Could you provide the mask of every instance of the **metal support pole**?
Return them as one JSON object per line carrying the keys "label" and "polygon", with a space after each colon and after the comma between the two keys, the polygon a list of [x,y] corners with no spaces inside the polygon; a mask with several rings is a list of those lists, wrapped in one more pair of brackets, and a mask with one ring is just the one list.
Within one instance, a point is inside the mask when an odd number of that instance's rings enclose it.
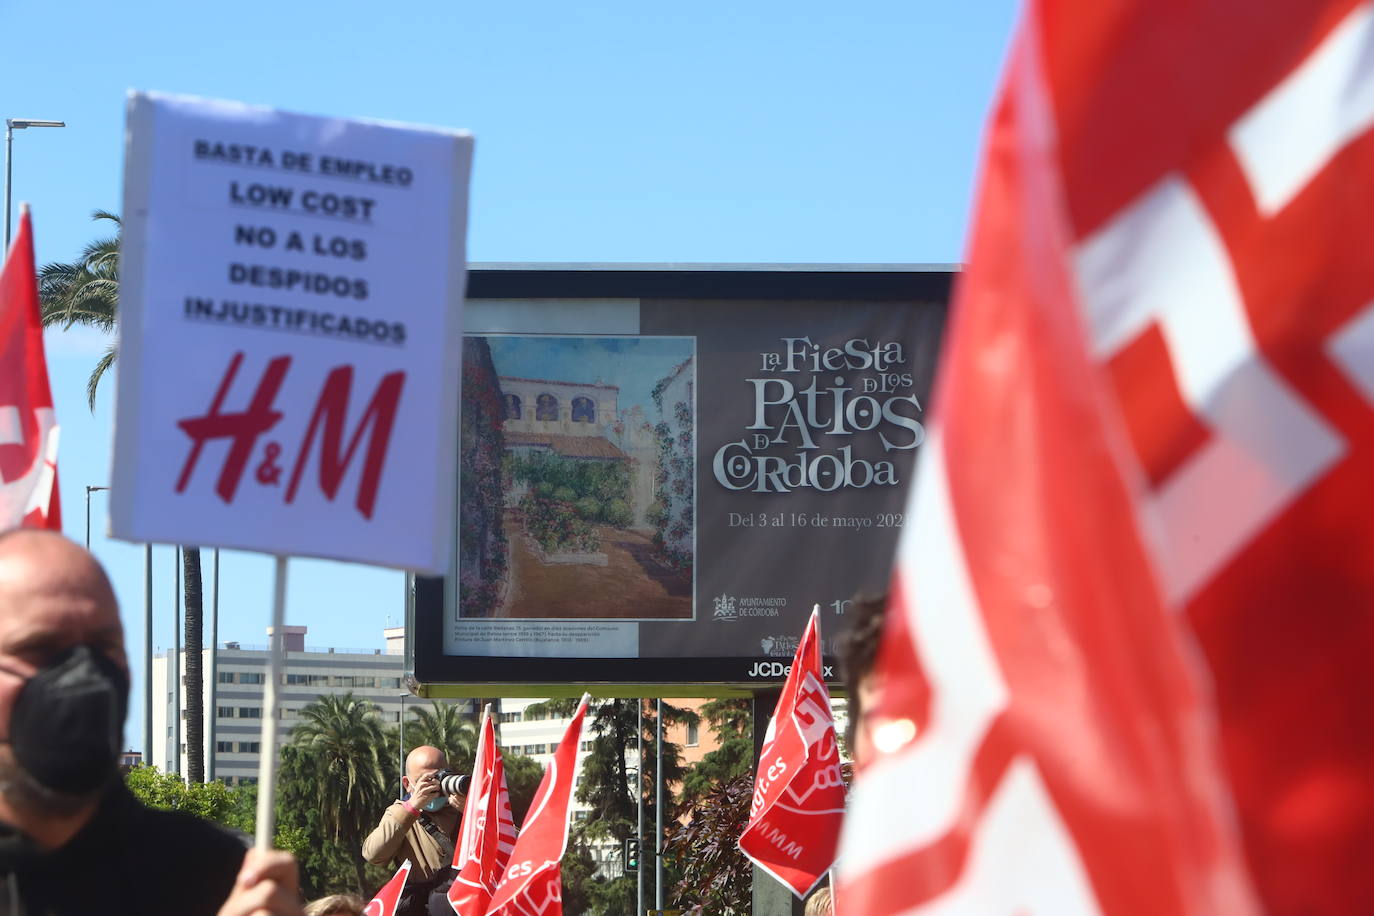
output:
{"label": "metal support pole", "polygon": [[91,520],[91,494],[96,491],[107,491],[111,488],[105,486],[86,485],[85,489],[86,493],[85,538],[85,546],[88,552],[90,550]]}
{"label": "metal support pole", "polygon": [[663,867],[663,791],[664,787],[663,770],[663,705],[661,697],[657,702],[656,727],[656,795],[655,818],[656,826],[655,847],[655,908],[661,912],[664,908]]}
{"label": "metal support pole", "polygon": [[263,713],[260,739],[259,788],[254,848],[264,851],[270,849],[275,835],[275,815],[277,762],[278,688],[284,665],[284,607],[287,585],[287,557],[279,554],[275,559],[273,607],[272,611],[271,646],[263,695]]}
{"label": "metal support pole", "polygon": [[5,163],[4,200],[4,256],[8,255],[11,237],[11,220],[12,200],[11,196],[12,178],[12,151],[13,129],[7,122],[5,136]]}
{"label": "metal support pole", "polygon": [[218,643],[218,612],[220,559],[219,548],[213,550],[213,590],[211,612],[211,637],[209,669],[209,685],[210,702],[206,713],[207,725],[207,733],[205,741],[206,766],[205,770],[207,782],[215,780],[215,765],[217,753],[217,736],[216,731],[218,686],[217,669]]}
{"label": "metal support pole", "polygon": [[400,698],[400,710],[398,726],[398,796],[405,791],[400,781],[405,774],[404,726],[405,722],[404,718],[406,693],[401,693]]}
{"label": "metal support pole", "polygon": [[[803,902],[794,896],[790,889],[756,865],[753,869],[753,916],[802,916],[804,909]],[[754,692],[752,701],[754,756],[755,764],[759,761],[767,729],[781,694],[780,688]]]}
{"label": "metal support pole", "polygon": [[152,688],[153,662],[153,610],[152,587],[152,544],[145,544],[145,599],[144,606],[145,616],[144,639],[144,700],[145,764],[152,765],[154,744],[152,720],[153,700]]}
{"label": "metal support pole", "polygon": [[178,545],[174,552],[174,640],[172,693],[174,698],[173,719],[173,739],[171,772],[181,776],[180,740],[181,734],[181,672],[182,668],[181,651],[181,549]]}
{"label": "metal support pole", "polygon": [[641,916],[644,912],[644,871],[642,859],[642,843],[644,831],[644,790],[643,779],[645,771],[643,749],[643,727],[642,718],[644,698],[637,698],[637,749],[636,764],[637,768],[636,787],[637,825],[636,838],[641,850],[637,878],[636,916]]}
{"label": "metal support pole", "polygon": [[57,121],[17,118],[6,118],[5,147],[4,212],[4,229],[3,252],[0,252],[0,259],[7,257],[11,243],[12,209],[12,146],[14,130],[43,127],[66,127],[65,122]]}

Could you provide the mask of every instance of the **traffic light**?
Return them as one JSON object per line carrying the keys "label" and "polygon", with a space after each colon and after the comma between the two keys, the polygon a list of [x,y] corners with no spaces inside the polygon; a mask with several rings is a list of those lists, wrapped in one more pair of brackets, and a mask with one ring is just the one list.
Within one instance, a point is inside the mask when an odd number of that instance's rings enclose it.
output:
{"label": "traffic light", "polygon": [[626,838],[624,841],[624,871],[629,872],[638,871],[639,869],[641,842],[639,838]]}

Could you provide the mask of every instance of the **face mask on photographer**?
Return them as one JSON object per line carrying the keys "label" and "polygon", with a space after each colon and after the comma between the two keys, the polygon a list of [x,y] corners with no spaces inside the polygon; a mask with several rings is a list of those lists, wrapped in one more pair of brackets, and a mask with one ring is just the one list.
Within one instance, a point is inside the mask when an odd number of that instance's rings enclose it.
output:
{"label": "face mask on photographer", "polygon": [[436,812],[448,805],[448,800],[445,796],[440,795],[426,803],[421,810],[432,813]]}
{"label": "face mask on photographer", "polygon": [[125,672],[102,652],[86,644],[67,650],[28,679],[18,694],[11,715],[8,742],[12,745],[17,762],[40,786],[67,795],[88,795],[103,786],[116,770],[128,700],[129,680]]}

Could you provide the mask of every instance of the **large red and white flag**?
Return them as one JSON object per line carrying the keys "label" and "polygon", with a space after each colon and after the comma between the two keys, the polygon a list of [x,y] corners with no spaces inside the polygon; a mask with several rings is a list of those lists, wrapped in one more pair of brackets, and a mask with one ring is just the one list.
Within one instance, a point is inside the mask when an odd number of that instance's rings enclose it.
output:
{"label": "large red and white flag", "polygon": [[577,757],[589,697],[585,693],[566,730],[534,798],[505,871],[488,907],[488,916],[562,916],[560,862],[567,845],[569,812],[575,780]]}
{"label": "large red and white flag", "polygon": [[31,218],[27,205],[23,207],[18,231],[0,269],[0,530],[20,525],[61,530],[61,522],[56,463],[58,432],[43,345]]}
{"label": "large red and white flag", "polygon": [[1374,913],[1374,741],[1369,656],[1374,653],[1374,283],[1367,201],[1374,197],[1374,6],[1349,0],[1276,0],[1255,11],[1228,1],[1032,0],[1021,28],[987,137],[968,271],[959,285],[929,439],[899,555],[880,666],[879,753],[860,772],[843,843],[840,899],[846,916],[897,913],[1061,914]]}
{"label": "large red and white flag", "polygon": [[379,890],[377,894],[366,906],[363,916],[396,916],[398,905],[411,869],[411,861],[406,859],[396,874]]}
{"label": "large red and white flag", "polygon": [[797,650],[762,745],[748,823],[737,844],[746,857],[802,898],[822,879],[835,860],[846,803],[830,698],[822,674],[818,611],[814,609]]}
{"label": "large red and white flag", "polygon": [[493,891],[504,873],[517,838],[504,771],[504,765],[488,706],[484,711],[482,726],[458,844],[453,864],[458,873],[447,894],[450,905],[457,916],[485,916]]}

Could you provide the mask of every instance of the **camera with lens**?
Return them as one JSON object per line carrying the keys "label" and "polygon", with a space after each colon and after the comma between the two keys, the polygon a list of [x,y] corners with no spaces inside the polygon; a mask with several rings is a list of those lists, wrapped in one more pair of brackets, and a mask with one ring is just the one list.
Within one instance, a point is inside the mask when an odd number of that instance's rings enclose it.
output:
{"label": "camera with lens", "polygon": [[470,781],[470,776],[466,774],[460,774],[448,769],[442,769],[435,773],[436,780],[442,794],[447,795],[466,795]]}

